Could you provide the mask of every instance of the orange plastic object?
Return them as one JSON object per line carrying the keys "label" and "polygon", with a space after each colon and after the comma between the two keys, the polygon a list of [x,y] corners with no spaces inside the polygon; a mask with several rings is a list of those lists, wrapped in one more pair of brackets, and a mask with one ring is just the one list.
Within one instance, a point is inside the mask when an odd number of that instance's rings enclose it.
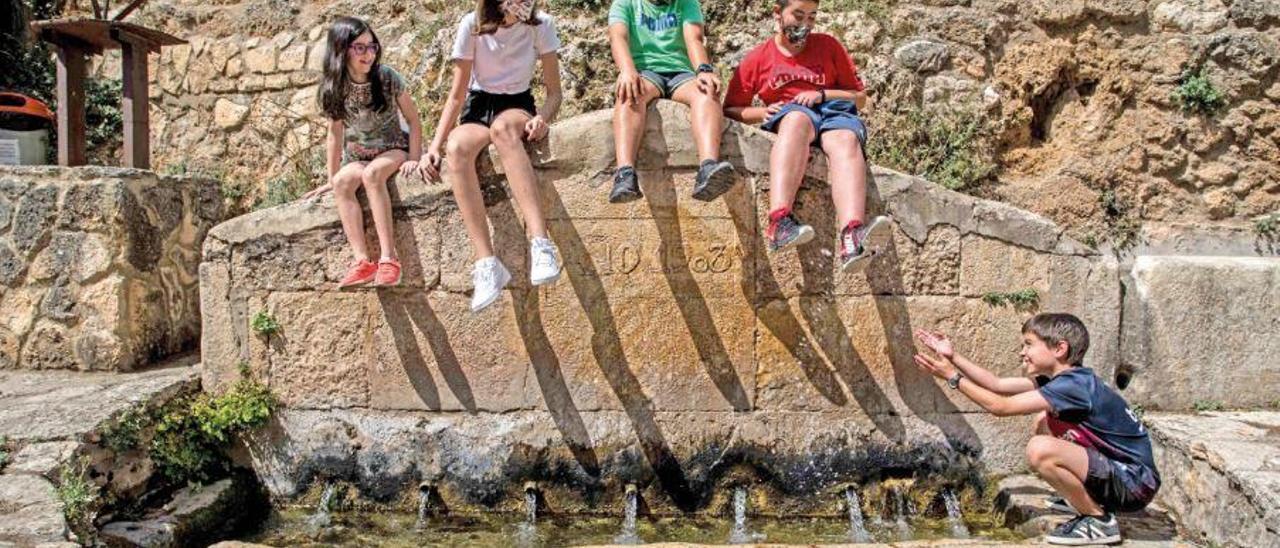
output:
{"label": "orange plastic object", "polygon": [[21,114],[41,118],[50,122],[54,122],[54,114],[45,103],[27,96],[15,93],[0,92],[0,112]]}

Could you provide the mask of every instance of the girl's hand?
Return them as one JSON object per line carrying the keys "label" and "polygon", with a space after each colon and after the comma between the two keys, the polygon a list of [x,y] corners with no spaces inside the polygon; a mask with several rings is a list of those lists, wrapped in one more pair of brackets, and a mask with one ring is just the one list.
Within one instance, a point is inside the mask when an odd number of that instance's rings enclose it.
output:
{"label": "girl's hand", "polygon": [[416,160],[410,159],[402,163],[399,169],[399,173],[401,177],[409,177],[418,172],[419,170],[419,162]]}
{"label": "girl's hand", "polygon": [[952,343],[946,335],[940,332],[930,332],[922,330],[917,330],[915,334],[917,338],[923,345],[943,358],[950,360],[954,357],[954,348]]}
{"label": "girl's hand", "polygon": [[822,101],[822,93],[818,91],[807,91],[799,94],[793,98],[792,102],[799,104],[806,107],[812,107]]}
{"label": "girl's hand", "polygon": [[955,367],[945,360],[931,358],[921,354],[914,355],[914,361],[920,369],[932,375],[941,379],[949,379],[954,376],[956,372]]}
{"label": "girl's hand", "polygon": [[428,149],[417,166],[420,173],[427,181],[436,182],[440,180],[440,167],[442,160],[442,155],[440,151],[439,146],[432,144]]}
{"label": "girl's hand", "polygon": [[549,127],[540,114],[532,118],[527,122],[525,127],[526,137],[528,141],[539,141],[546,137],[549,131]]}
{"label": "girl's hand", "polygon": [[302,195],[302,197],[298,200],[306,200],[319,197],[328,192],[332,191],[332,184],[326,183]]}

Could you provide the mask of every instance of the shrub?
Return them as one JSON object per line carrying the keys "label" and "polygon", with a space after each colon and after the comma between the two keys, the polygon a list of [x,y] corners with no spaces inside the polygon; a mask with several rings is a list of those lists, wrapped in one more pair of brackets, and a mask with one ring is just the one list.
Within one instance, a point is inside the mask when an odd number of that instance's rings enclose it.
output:
{"label": "shrub", "polygon": [[1176,89],[1172,93],[1172,100],[1179,105],[1183,111],[1209,115],[1226,105],[1225,95],[1215,87],[1202,67],[1199,71],[1195,72],[1188,71],[1183,74]]}
{"label": "shrub", "polygon": [[1032,308],[1038,305],[1039,301],[1039,296],[1037,290],[1030,288],[1012,292],[990,292],[986,293],[981,297],[984,302],[991,306],[1011,306],[1019,310]]}
{"label": "shrub", "polygon": [[84,530],[91,527],[91,507],[98,498],[98,489],[86,478],[88,465],[86,459],[81,459],[73,464],[64,466],[59,475],[59,483],[56,490],[56,494],[63,506],[64,514],[68,522],[75,530]]}
{"label": "shrub", "polygon": [[994,180],[996,167],[990,133],[985,117],[979,113],[938,109],[928,111],[916,109],[903,112],[885,112],[882,119],[883,124],[872,137],[868,146],[869,158],[875,163],[920,176],[952,190],[971,191]]}
{"label": "shrub", "polygon": [[249,377],[244,377],[225,393],[216,396],[204,393],[177,400],[168,405],[159,419],[151,446],[151,455],[165,476],[174,481],[203,483],[228,470],[222,450],[235,436],[247,433],[265,424],[278,404],[266,386]]}
{"label": "shrub", "polygon": [[272,314],[265,309],[256,313],[251,321],[251,327],[254,332],[263,336],[269,336],[278,332],[281,326]]}

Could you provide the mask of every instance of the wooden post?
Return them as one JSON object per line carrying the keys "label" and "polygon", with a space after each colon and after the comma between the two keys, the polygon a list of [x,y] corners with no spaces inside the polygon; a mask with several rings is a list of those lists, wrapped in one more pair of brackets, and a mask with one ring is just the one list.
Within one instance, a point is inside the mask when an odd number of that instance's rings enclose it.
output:
{"label": "wooden post", "polygon": [[86,164],[86,126],[85,115],[86,63],[86,49],[77,42],[65,40],[54,41],[57,51],[57,111],[58,161],[60,166],[79,166]]}
{"label": "wooden post", "polygon": [[142,169],[150,169],[148,73],[148,54],[151,48],[149,43],[132,41],[122,41],[123,89],[124,166]]}

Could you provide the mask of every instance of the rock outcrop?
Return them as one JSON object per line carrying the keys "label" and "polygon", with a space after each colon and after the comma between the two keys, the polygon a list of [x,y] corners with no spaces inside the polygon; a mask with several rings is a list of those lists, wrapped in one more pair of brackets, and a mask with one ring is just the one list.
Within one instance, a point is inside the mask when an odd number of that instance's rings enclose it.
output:
{"label": "rock outcrop", "polygon": [[[1072,311],[1085,318],[1093,332],[1092,363],[1117,363],[1120,286],[1114,261],[1087,252],[1046,219],[1002,204],[974,199],[898,173],[878,169],[869,193],[872,211],[896,217],[894,244],[859,272],[837,273],[832,260],[835,232],[822,155],[817,152],[795,209],[820,235],[796,251],[769,255],[763,242],[770,134],[733,123],[725,131],[725,157],[737,166],[742,182],[721,200],[706,204],[688,198],[696,165],[686,107],[663,101],[653,111],[639,167],[646,199],[620,207],[605,202],[607,168],[613,163],[609,111],[592,113],[556,124],[549,142],[533,150],[551,235],[564,259],[566,275],[556,286],[529,287],[524,233],[499,173],[483,175],[497,247],[516,278],[504,300],[478,315],[468,310],[471,257],[455,204],[446,189],[403,178],[395,183],[398,250],[405,266],[405,286],[392,290],[339,292],[333,289],[349,257],[331,200],[297,203],[238,217],[211,230],[201,268],[204,388],[215,391],[235,380],[245,362],[287,406],[251,448],[256,468],[275,495],[295,495],[317,479],[350,480],[376,498],[391,498],[420,480],[433,481],[457,500],[493,504],[520,479],[542,479],[571,491],[632,481],[662,490],[654,499],[696,507],[720,475],[747,461],[790,491],[812,491],[886,469],[948,466],[975,455],[993,472],[1020,468],[1026,421],[992,419],[915,368],[912,329],[925,326],[951,332],[965,353],[1005,374],[1016,374],[1020,324],[1033,310],[994,306],[982,300],[989,293],[1035,290],[1040,309]],[[259,336],[250,329],[251,318],[261,312],[277,320],[280,331]]]}
{"label": "rock outcrop", "polygon": [[197,271],[204,235],[222,216],[223,205],[216,182],[202,179],[162,177],[147,171],[107,168],[18,168],[0,167],[0,369],[128,370],[195,346],[200,324]]}

